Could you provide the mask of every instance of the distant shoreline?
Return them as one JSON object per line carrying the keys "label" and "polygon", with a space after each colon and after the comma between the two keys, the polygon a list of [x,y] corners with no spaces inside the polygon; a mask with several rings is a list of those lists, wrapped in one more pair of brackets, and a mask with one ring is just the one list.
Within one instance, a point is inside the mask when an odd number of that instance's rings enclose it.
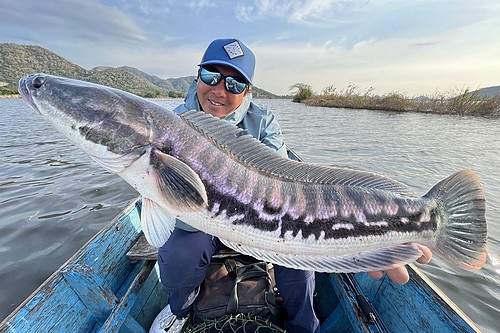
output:
{"label": "distant shoreline", "polygon": [[[366,110],[398,113],[413,112],[443,115],[474,116],[490,118],[500,118],[500,97],[496,97],[481,101],[465,99],[460,100],[433,100],[419,101],[398,96],[387,96],[380,98],[353,96],[348,97],[338,96],[333,97],[329,96],[314,96],[297,102],[310,106],[317,107],[339,108],[355,110]],[[0,98],[21,98],[20,94],[11,94],[9,95],[0,95]]]}
{"label": "distant shoreline", "polygon": [[334,108],[340,108],[356,110],[368,110],[400,113],[413,112],[446,115],[475,116],[493,118],[500,118],[500,99],[493,101],[488,100],[482,101],[468,101],[464,102],[436,100],[423,101],[407,100],[389,101],[382,99],[373,100],[369,99],[362,101],[342,101],[325,99],[320,96],[316,96],[299,102],[309,106],[314,106]]}
{"label": "distant shoreline", "polygon": [[332,86],[327,89],[320,95],[316,95],[312,90],[311,86],[303,84],[297,84],[291,87],[297,90],[293,96],[292,101],[311,106],[316,106],[338,108],[371,110],[397,112],[417,112],[435,114],[457,115],[464,116],[475,116],[495,118],[500,118],[500,93],[489,97],[482,95],[477,91],[472,92],[467,89],[457,95],[451,96],[437,93],[429,97],[423,96],[416,98],[410,98],[398,93],[392,93],[381,96],[372,94],[372,88],[364,92],[359,92],[356,86],[352,85],[348,87],[345,91],[339,91]]}

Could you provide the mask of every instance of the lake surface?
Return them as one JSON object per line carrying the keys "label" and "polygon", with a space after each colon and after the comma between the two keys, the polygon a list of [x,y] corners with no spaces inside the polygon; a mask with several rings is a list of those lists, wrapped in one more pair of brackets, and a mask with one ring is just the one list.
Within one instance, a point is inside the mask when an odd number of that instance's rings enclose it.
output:
{"label": "lake surface", "polygon": [[[309,107],[286,100],[261,100],[260,104],[268,105],[277,115],[287,141],[306,161],[378,172],[408,184],[420,195],[425,194],[434,184],[453,173],[464,168],[470,168],[477,172],[483,184],[487,199],[488,241],[489,258],[485,267],[479,271],[467,271],[453,267],[435,256],[429,265],[418,265],[484,332],[497,332],[500,314],[500,173],[500,120],[426,114],[398,113]],[[0,99],[0,321],[13,310],[51,274],[138,195],[128,184],[101,168],[86,155],[72,145],[20,99]],[[180,99],[154,100],[170,108],[180,103]]]}

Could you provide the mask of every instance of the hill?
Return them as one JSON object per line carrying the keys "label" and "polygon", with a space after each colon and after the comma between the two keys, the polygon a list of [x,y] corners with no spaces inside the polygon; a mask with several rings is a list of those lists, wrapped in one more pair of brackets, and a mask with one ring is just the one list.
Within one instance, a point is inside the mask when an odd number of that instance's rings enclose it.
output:
{"label": "hill", "polygon": [[162,79],[156,76],[148,74],[136,68],[128,66],[123,66],[116,68],[109,67],[105,66],[100,66],[92,69],[92,71],[98,72],[105,71],[112,69],[118,70],[132,74],[140,78],[149,82],[163,91],[181,93],[186,92],[192,82],[195,78],[195,76],[188,76],[179,78],[167,79]]}
{"label": "hill", "polygon": [[[116,68],[101,66],[88,70],[48,50],[36,45],[22,45],[11,43],[0,43],[0,94],[17,93],[17,85],[20,78],[28,74],[39,72],[97,83],[127,91],[145,97],[182,97],[196,76],[188,76],[179,78],[163,79],[143,72],[133,67],[125,66]],[[279,98],[277,96],[254,86],[253,92],[254,96],[260,98]]]}
{"label": "hill", "polygon": [[83,76],[88,72],[85,69],[72,63],[52,52],[35,45],[19,45],[10,43],[0,44],[0,80],[11,85],[17,85],[19,78],[29,73],[42,72],[46,72],[56,75],[72,77]]}
{"label": "hill", "polygon": [[40,72],[103,84],[134,93],[142,96],[153,97],[160,96],[169,92],[164,92],[158,87],[148,81],[129,72],[118,69],[108,68],[101,70],[89,70],[70,62],[64,58],[54,53],[39,46],[33,45],[21,45],[10,43],[2,43],[0,46],[0,82],[6,83],[5,89],[9,88],[13,91],[17,91],[17,84],[19,79],[27,74]]}
{"label": "hill", "polygon": [[474,96],[478,96],[479,99],[491,98],[496,96],[500,96],[500,86],[492,86],[490,87],[483,88],[470,92],[469,94]]}

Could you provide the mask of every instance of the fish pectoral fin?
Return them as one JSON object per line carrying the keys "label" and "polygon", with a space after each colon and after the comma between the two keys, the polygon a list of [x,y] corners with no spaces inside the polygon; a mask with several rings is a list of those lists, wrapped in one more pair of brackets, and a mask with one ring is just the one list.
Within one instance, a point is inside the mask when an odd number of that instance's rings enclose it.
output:
{"label": "fish pectoral fin", "polygon": [[200,211],[207,206],[208,200],[205,187],[200,178],[188,165],[177,159],[160,151],[156,150],[151,153],[151,164],[156,177],[158,188],[165,203],[175,211],[184,212]]}
{"label": "fish pectoral fin", "polygon": [[175,226],[176,221],[175,217],[164,208],[152,200],[147,198],[142,198],[141,219],[141,225],[145,236],[149,244],[157,248],[163,246],[170,236]]}
{"label": "fish pectoral fin", "polygon": [[236,251],[256,258],[286,267],[304,270],[310,270],[318,272],[335,273],[353,273],[392,269],[414,261],[423,254],[415,243],[402,244],[400,245],[347,255],[336,256],[322,255],[298,255],[278,253],[270,251],[265,251],[251,247],[238,244],[225,240],[221,239],[222,243]]}

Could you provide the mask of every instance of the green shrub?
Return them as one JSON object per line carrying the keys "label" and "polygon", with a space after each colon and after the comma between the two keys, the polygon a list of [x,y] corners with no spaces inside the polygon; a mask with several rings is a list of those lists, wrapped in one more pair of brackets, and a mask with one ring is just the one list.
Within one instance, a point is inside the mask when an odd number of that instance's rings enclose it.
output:
{"label": "green shrub", "polygon": [[9,85],[3,85],[5,86],[0,86],[0,95],[14,95],[18,94],[18,92],[17,87]]}
{"label": "green shrub", "polygon": [[294,94],[293,95],[292,101],[295,102],[299,103],[310,98],[314,95],[312,88],[310,85],[308,85],[300,83],[296,83],[290,87],[290,91]]}

